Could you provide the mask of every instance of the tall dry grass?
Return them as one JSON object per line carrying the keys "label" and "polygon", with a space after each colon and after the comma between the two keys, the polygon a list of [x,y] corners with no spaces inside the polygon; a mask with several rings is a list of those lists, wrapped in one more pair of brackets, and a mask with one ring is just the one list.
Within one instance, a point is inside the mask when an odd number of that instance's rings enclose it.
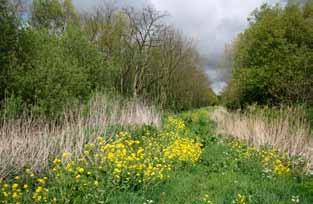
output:
{"label": "tall dry grass", "polygon": [[25,167],[31,168],[35,171],[41,171],[48,167],[49,161],[57,155],[63,152],[68,151],[77,156],[82,152],[85,143],[92,142],[100,135],[105,134],[108,127],[115,124],[126,125],[138,125],[149,124],[158,126],[160,123],[160,116],[155,107],[148,106],[141,102],[135,101],[112,100],[102,96],[95,96],[88,105],[77,107],[65,112],[63,121],[58,124],[47,123],[46,120],[34,119],[30,117],[26,117],[14,120],[4,120],[0,126],[0,178],[4,178],[10,174],[21,171]]}
{"label": "tall dry grass", "polygon": [[248,141],[250,143],[260,147],[269,145],[277,149],[282,152],[287,153],[292,156],[302,156],[307,162],[307,170],[313,170],[313,138],[310,134],[310,126],[306,119],[304,110],[301,108],[287,107],[276,110],[262,109],[245,112],[247,113],[235,112],[229,112],[223,108],[216,109],[212,115],[212,119],[217,122],[217,130],[219,134],[226,135],[230,135],[234,137]]}

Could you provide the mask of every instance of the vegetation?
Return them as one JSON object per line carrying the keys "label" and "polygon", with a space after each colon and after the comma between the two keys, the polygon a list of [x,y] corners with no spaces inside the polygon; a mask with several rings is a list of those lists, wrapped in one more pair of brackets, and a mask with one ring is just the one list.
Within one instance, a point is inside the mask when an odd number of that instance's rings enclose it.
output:
{"label": "vegetation", "polygon": [[243,140],[248,141],[258,147],[270,145],[270,146],[274,147],[282,153],[287,153],[288,155],[296,157],[301,156],[306,162],[305,169],[312,169],[313,167],[312,148],[313,140],[309,122],[303,108],[299,107],[284,107],[273,109],[275,108],[261,108],[257,106],[250,106],[249,109],[244,112],[229,112],[222,108],[214,110],[213,119],[217,124],[219,133],[225,135],[229,135]]}
{"label": "vegetation", "polygon": [[222,63],[222,67],[233,67],[229,85],[224,91],[221,98],[223,103],[230,112],[225,111],[217,111],[215,120],[218,121],[219,131],[239,138],[248,140],[256,145],[271,145],[291,155],[307,155],[307,160],[312,161],[310,149],[312,145],[311,137],[313,125],[312,121],[313,89],[312,79],[313,75],[312,59],[313,55],[312,51],[313,1],[309,0],[304,2],[289,1],[286,6],[278,5],[271,6],[266,4],[255,10],[249,17],[249,27],[234,40],[231,46],[226,47],[225,54]]}
{"label": "vegetation", "polygon": [[[226,68],[231,67],[232,71],[229,77],[229,84],[222,94],[221,99],[226,108],[215,109],[212,118],[217,123],[217,133],[246,142],[252,146],[241,152],[244,145],[236,142],[231,144],[231,149],[236,149],[248,158],[252,155],[261,155],[260,163],[263,167],[262,177],[270,178],[270,174],[295,176],[294,171],[297,175],[312,174],[312,116],[311,111],[313,103],[312,64],[312,36],[313,2],[309,0],[302,4],[290,0],[286,6],[278,5],[264,5],[254,11],[249,18],[249,26],[244,32],[238,35],[231,45],[226,47],[225,54],[221,63],[221,67]],[[296,184],[297,188],[293,188],[294,194],[289,202],[280,199],[289,193],[288,187],[281,191],[280,198],[269,201],[272,197],[268,195],[264,195],[263,199],[256,201],[241,193],[236,200],[240,203],[306,203],[295,192],[299,192],[304,189],[310,189],[312,180],[301,184]],[[245,172],[250,175],[253,169],[258,165],[254,164]],[[253,153],[255,148],[259,149],[257,154]],[[243,165],[249,164],[244,160]],[[265,189],[271,189],[268,185]],[[243,181],[238,182],[243,185]],[[273,158],[274,162],[270,162]]]}
{"label": "vegetation", "polygon": [[95,143],[86,144],[82,155],[77,159],[73,158],[71,152],[65,152],[54,159],[48,171],[38,174],[26,168],[22,174],[15,176],[1,184],[1,199],[2,203],[20,202],[25,203],[161,203],[284,203],[312,203],[312,177],[303,174],[301,170],[303,163],[298,159],[293,159],[269,147],[254,147],[240,140],[217,137],[214,133],[214,124],[209,119],[208,108],[196,111],[184,113],[177,116],[169,116],[164,121],[163,128],[157,129],[152,126],[118,131],[115,135],[103,135],[97,139]]}
{"label": "vegetation", "polygon": [[233,65],[232,78],[230,84],[224,94],[225,102],[229,108],[241,108],[254,103],[273,106],[283,104],[293,105],[296,104],[305,104],[309,106],[313,104],[313,86],[312,81],[313,73],[312,62],[313,56],[312,52],[313,18],[313,1],[307,1],[304,6],[297,4],[291,3],[284,7],[278,5],[274,6],[264,5],[261,8],[254,11],[249,19],[250,25],[233,43],[232,53]]}
{"label": "vegetation", "polygon": [[55,123],[45,118],[31,117],[27,115],[15,120],[8,120],[2,121],[0,128],[0,138],[1,142],[0,149],[0,178],[4,178],[9,177],[13,174],[17,174],[22,171],[25,167],[33,169],[36,172],[41,172],[47,170],[52,159],[63,152],[68,151],[72,153],[73,158],[79,157],[85,144],[94,142],[98,136],[106,133],[111,134],[115,133],[120,127],[149,125],[160,126],[161,118],[159,111],[155,107],[136,101],[126,101],[122,98],[110,98],[106,96],[95,95],[87,104],[72,108],[63,113],[64,120]]}
{"label": "vegetation", "polygon": [[2,114],[6,117],[13,117],[23,112],[29,112],[54,118],[59,117],[66,106],[85,103],[89,100],[93,92],[97,92],[133,98],[143,98],[147,101],[158,105],[162,108],[170,110],[183,110],[210,104],[214,94],[210,88],[208,80],[202,68],[199,55],[190,41],[172,27],[167,25],[163,22],[164,14],[151,8],[136,10],[129,8],[117,8],[109,4],[93,12],[85,14],[78,14],[70,0],[34,0],[31,9],[31,18],[20,18],[20,11],[13,8],[19,8],[23,5],[13,5],[16,1],[1,0],[0,15],[0,26],[1,30],[0,45],[1,52],[0,63],[1,70],[0,99]]}

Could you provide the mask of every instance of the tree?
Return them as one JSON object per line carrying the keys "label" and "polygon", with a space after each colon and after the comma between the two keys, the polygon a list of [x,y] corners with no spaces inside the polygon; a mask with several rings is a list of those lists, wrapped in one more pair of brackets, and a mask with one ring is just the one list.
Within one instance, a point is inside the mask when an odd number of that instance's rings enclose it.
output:
{"label": "tree", "polygon": [[148,67],[152,49],[157,46],[159,46],[160,38],[159,40],[160,34],[165,27],[161,21],[165,16],[165,14],[160,13],[150,7],[146,7],[141,11],[137,12],[133,9],[125,9],[124,11],[128,18],[130,23],[130,30],[128,38],[128,46],[132,48],[135,53],[133,57],[130,62],[133,67],[134,75],[132,89],[133,97],[138,97],[143,88],[144,79],[147,72]]}
{"label": "tree", "polygon": [[273,7],[266,5],[262,6],[260,10],[256,10],[250,19],[250,26],[246,31],[239,35],[238,39],[234,45],[234,60],[233,75],[231,83],[225,94],[230,103],[240,104],[240,106],[245,106],[245,104],[257,103],[261,104],[276,105],[283,103],[300,103],[313,104],[313,86],[312,82],[313,72],[312,62],[313,58],[313,49],[312,45],[313,41],[313,17],[309,14],[313,11],[312,2],[311,0],[302,7],[298,4],[290,4],[284,8],[277,5]]}
{"label": "tree", "polygon": [[63,0],[65,1],[57,0],[35,0],[33,1],[32,10],[32,17],[31,21],[34,26],[36,27],[43,28],[47,28],[55,32],[61,32],[65,31],[68,24],[78,23],[79,19],[77,14],[71,1],[72,0]]}
{"label": "tree", "polygon": [[16,60],[16,54],[18,47],[18,22],[14,11],[11,5],[8,0],[0,0],[0,57],[0,102],[3,101],[7,91],[11,77],[11,72],[14,67],[14,64]]}

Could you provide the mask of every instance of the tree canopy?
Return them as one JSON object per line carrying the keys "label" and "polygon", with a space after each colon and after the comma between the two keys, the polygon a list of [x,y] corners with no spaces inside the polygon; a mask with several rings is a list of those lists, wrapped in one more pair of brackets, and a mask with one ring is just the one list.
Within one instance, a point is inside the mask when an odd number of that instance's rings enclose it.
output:
{"label": "tree canopy", "polygon": [[303,5],[290,3],[285,7],[264,5],[252,13],[249,19],[250,24],[249,28],[239,35],[233,45],[233,62],[232,79],[224,95],[227,104],[231,107],[242,107],[248,104],[254,103],[270,105],[303,103],[313,105],[313,14],[313,1],[308,1]]}

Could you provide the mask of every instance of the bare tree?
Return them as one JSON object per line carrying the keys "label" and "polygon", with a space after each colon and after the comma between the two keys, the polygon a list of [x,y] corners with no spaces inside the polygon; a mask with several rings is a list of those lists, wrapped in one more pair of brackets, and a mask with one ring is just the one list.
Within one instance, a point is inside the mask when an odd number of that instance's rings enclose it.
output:
{"label": "bare tree", "polygon": [[166,27],[162,20],[167,14],[161,13],[150,7],[147,7],[140,11],[136,11],[135,9],[131,8],[124,9],[125,14],[127,15],[130,23],[130,29],[128,45],[135,51],[135,55],[132,63],[134,67],[134,76],[132,88],[133,88],[133,97],[137,97],[142,89],[144,77],[147,72],[152,50],[155,47],[160,46],[160,34]]}

